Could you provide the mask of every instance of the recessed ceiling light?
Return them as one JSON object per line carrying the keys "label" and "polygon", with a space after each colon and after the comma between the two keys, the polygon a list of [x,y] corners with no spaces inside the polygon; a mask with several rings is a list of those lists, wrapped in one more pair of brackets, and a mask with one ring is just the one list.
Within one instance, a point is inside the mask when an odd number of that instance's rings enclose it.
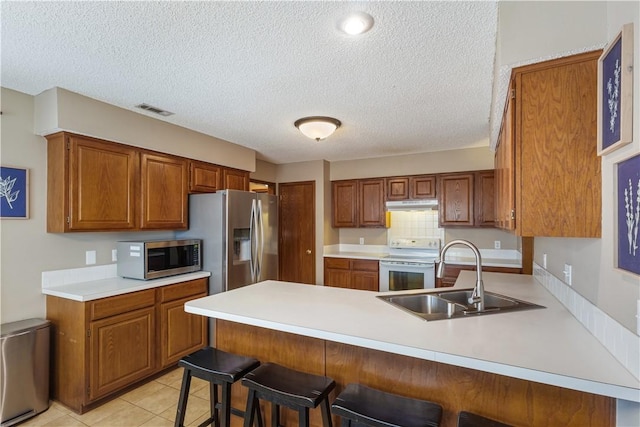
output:
{"label": "recessed ceiling light", "polygon": [[340,29],[346,33],[350,35],[357,35],[362,34],[370,30],[373,25],[373,20],[372,16],[366,13],[362,12],[356,12],[351,14],[341,21],[340,25]]}

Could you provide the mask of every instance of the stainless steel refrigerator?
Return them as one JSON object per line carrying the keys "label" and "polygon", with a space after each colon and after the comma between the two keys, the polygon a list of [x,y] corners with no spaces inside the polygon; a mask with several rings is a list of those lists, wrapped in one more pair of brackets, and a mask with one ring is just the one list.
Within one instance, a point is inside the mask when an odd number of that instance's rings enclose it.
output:
{"label": "stainless steel refrigerator", "polygon": [[215,193],[189,195],[189,231],[176,233],[178,238],[195,238],[202,239],[202,254],[203,270],[211,272],[209,295],[234,289],[261,281],[278,278],[278,221],[277,196],[267,194],[233,190],[226,190]]}

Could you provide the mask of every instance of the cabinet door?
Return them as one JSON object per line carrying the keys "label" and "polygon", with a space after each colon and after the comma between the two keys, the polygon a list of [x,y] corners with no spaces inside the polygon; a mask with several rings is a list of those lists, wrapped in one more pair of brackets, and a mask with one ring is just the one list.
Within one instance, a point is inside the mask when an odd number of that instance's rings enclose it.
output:
{"label": "cabinet door", "polygon": [[[138,154],[134,149],[123,145],[103,142],[85,137],[69,136],[69,178],[68,182],[69,192],[68,231],[110,230],[130,230],[135,228],[136,188],[136,179],[138,172]],[[48,203],[63,204],[63,200],[53,200],[49,197]]]}
{"label": "cabinet door", "polygon": [[516,74],[516,149],[516,164],[520,164],[520,182],[516,179],[516,191],[521,192],[516,200],[516,232],[523,236],[572,237],[601,237],[601,162],[597,154],[597,63],[599,51],[561,59],[528,68]]}
{"label": "cabinet door", "polygon": [[501,229],[510,230],[515,230],[515,165],[513,128],[514,124],[514,102],[512,94],[515,90],[512,85],[510,95],[507,100],[495,155],[495,206],[496,226]]}
{"label": "cabinet door", "polygon": [[353,271],[351,275],[351,288],[354,289],[360,290],[379,291],[379,276],[378,272],[364,271]]}
{"label": "cabinet door", "polygon": [[436,188],[436,175],[428,175],[426,176],[417,176],[411,177],[410,183],[411,195],[411,199],[432,199],[437,197]]}
{"label": "cabinet door", "polygon": [[238,170],[225,168],[223,170],[223,185],[224,189],[232,189],[245,191],[249,191],[249,173],[245,171]]}
{"label": "cabinet door", "polygon": [[369,179],[358,181],[358,195],[359,227],[384,227],[386,223],[385,218],[384,191],[384,179]]}
{"label": "cabinet door", "polygon": [[222,169],[220,166],[203,162],[194,161],[190,161],[189,170],[190,168],[189,191],[191,193],[209,193],[219,191],[222,187]]}
{"label": "cabinet door", "polygon": [[357,180],[347,180],[343,181],[332,181],[332,227],[352,227],[354,228],[358,226],[357,203],[357,195],[358,189]]}
{"label": "cabinet door", "polygon": [[495,227],[495,182],[494,171],[483,171],[476,173],[475,179],[475,198],[474,211],[476,216],[475,219],[475,227]]}
{"label": "cabinet door", "polygon": [[206,346],[207,340],[207,318],[203,316],[186,313],[184,309],[184,304],[189,301],[198,298],[206,296],[206,292],[184,298],[160,304],[160,368],[165,368],[178,362],[180,358]]}
{"label": "cabinet door", "polygon": [[94,400],[126,386],[153,373],[155,369],[155,310],[153,306],[143,309],[99,320],[90,323],[90,364],[89,399]]}
{"label": "cabinet door", "polygon": [[410,180],[409,177],[397,177],[393,178],[385,178],[385,186],[386,200],[394,201],[395,200],[405,200],[409,199],[410,193],[410,183],[409,185]]}
{"label": "cabinet door", "polygon": [[188,218],[188,165],[185,159],[171,156],[144,152],[141,156],[141,180],[142,212],[141,229],[186,229]]}
{"label": "cabinet door", "polygon": [[462,174],[448,174],[440,176],[440,203],[439,222],[440,226],[474,226],[474,212],[473,208],[474,194],[474,173],[464,173]]}
{"label": "cabinet door", "polygon": [[332,258],[328,257],[324,259],[324,282],[325,286],[349,288],[351,283],[351,274],[350,259],[346,258]]}

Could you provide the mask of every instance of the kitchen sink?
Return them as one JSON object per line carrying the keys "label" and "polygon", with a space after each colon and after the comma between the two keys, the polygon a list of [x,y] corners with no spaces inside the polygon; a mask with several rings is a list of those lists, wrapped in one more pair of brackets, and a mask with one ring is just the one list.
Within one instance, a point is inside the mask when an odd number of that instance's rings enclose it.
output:
{"label": "kitchen sink", "polygon": [[452,290],[436,292],[386,295],[376,297],[394,306],[426,320],[437,320],[468,317],[530,309],[546,307],[498,294],[485,291],[485,308],[482,312],[477,310],[477,304],[469,302],[469,297],[473,294],[473,289],[465,289],[461,290]]}

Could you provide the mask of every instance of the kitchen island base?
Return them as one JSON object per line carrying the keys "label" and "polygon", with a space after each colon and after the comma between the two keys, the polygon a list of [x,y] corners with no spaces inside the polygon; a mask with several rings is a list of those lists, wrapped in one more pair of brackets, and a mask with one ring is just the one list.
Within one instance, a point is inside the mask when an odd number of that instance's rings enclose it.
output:
{"label": "kitchen island base", "polygon": [[[463,410],[476,413],[505,423],[520,426],[555,426],[598,427],[615,425],[615,399],[607,397],[471,369],[314,338],[217,319],[216,324],[216,345],[218,349],[256,358],[262,362],[273,362],[295,369],[333,378],[337,385],[329,400],[335,399],[348,383],[356,382],[392,393],[436,402],[443,406],[442,427],[455,427],[459,410]],[[236,384],[233,388],[232,405],[242,407],[246,402],[246,389]],[[288,426],[297,425],[297,413],[283,409],[281,416],[282,424]],[[310,422],[312,426],[321,426],[320,410],[311,410]],[[261,408],[266,420],[270,415],[270,406]],[[232,420],[233,425],[241,425],[241,420]],[[335,416],[333,425],[339,425],[339,420]]]}

